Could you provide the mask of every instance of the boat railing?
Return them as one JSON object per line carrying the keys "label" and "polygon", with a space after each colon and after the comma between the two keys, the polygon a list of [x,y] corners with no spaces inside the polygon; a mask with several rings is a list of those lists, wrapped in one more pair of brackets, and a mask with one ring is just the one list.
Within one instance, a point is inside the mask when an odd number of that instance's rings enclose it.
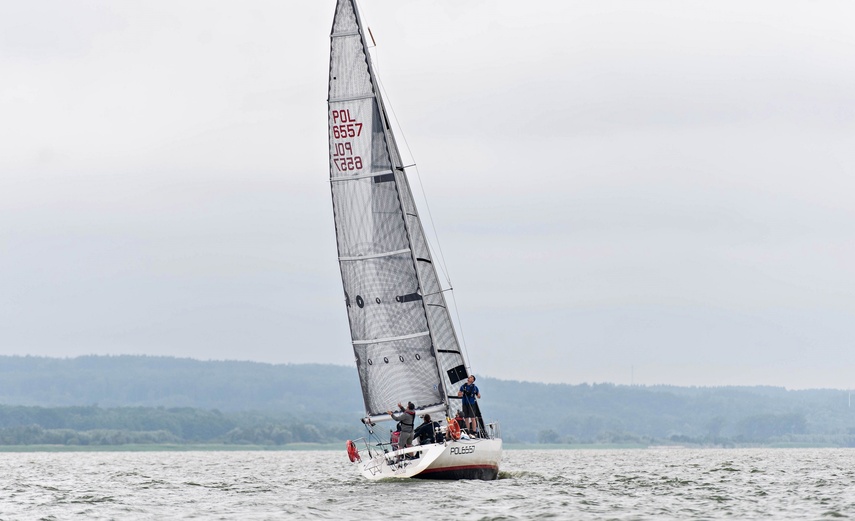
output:
{"label": "boat railing", "polygon": [[[478,436],[474,435],[466,430],[462,430],[462,434],[465,439],[481,438],[490,439],[496,439],[501,438],[500,422],[494,421],[493,422],[487,423],[478,429]],[[446,440],[448,440],[448,426],[446,425],[437,430],[442,432]]]}
{"label": "boat railing", "polygon": [[[398,448],[394,443],[379,441],[375,442],[365,437],[353,439],[353,443],[363,446],[370,458],[382,455],[399,457],[403,455],[420,451],[420,445],[416,444],[406,448]],[[501,433],[500,425],[498,421],[493,421],[484,424],[479,436],[474,436],[464,433],[464,439],[501,439]],[[445,443],[451,441],[448,435],[447,426],[442,426],[436,430],[442,433]]]}
{"label": "boat railing", "polygon": [[355,444],[363,446],[370,458],[374,458],[376,455],[389,453],[394,450],[391,442],[379,442],[375,443],[371,440],[365,437],[355,439],[351,441]]}
{"label": "boat railing", "polygon": [[493,421],[485,424],[485,431],[486,437],[490,439],[494,439],[501,438],[501,432],[500,425],[498,421]]}

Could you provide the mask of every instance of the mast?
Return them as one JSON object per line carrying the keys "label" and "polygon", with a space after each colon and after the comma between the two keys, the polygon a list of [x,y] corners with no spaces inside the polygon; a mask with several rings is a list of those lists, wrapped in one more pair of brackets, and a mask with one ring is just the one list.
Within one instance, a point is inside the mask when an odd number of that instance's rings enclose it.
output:
{"label": "mast", "polygon": [[[418,285],[423,297],[425,285],[423,280],[422,271],[418,269],[418,260],[412,247],[413,235],[411,228],[418,227],[420,234],[424,237],[424,231],[416,206],[412,205],[409,214],[405,200],[414,201],[411,188],[406,178],[406,174],[394,134],[391,127],[383,96],[379,87],[363,29],[364,25],[357,5],[356,0],[351,0],[361,36],[370,78],[373,86],[380,113],[386,140],[387,149],[392,162],[398,188],[399,201],[404,212],[404,224],[410,245],[412,261],[418,281]],[[431,347],[438,373],[443,372],[436,351],[436,339],[434,333],[433,320],[425,308],[425,315],[431,340]],[[447,411],[449,405],[448,400],[448,390],[443,380],[440,378],[443,400]],[[412,217],[412,221],[406,218],[408,214]],[[372,42],[374,39],[371,33]]]}

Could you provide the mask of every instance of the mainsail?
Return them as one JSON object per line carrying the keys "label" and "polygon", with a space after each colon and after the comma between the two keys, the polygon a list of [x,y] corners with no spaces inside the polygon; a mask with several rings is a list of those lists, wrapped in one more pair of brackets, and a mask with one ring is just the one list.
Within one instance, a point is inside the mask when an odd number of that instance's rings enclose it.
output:
{"label": "mainsail", "polygon": [[330,176],[339,261],[354,352],[368,419],[381,419],[401,401],[412,401],[420,411],[448,410],[450,396],[456,397],[456,384],[467,377],[467,372],[424,232],[377,84],[355,0],[338,0],[331,36],[330,70],[328,99]]}

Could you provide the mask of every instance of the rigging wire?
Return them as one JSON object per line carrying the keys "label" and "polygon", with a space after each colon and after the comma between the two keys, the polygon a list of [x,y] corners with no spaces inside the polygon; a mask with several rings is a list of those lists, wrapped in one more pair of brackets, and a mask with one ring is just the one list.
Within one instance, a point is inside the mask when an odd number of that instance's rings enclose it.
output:
{"label": "rigging wire", "polygon": [[417,164],[412,151],[407,140],[385,87],[379,77],[379,71],[376,47],[375,43],[372,59],[374,67],[378,74],[374,77],[381,90],[387,111],[394,121],[397,128],[397,134],[401,139],[407,152],[414,164],[410,165],[414,168],[422,199],[433,234],[433,238],[439,258],[439,267],[447,283],[457,321],[457,328],[460,335],[461,350],[467,367],[472,368],[466,345],[465,337],[458,307],[453,289],[450,276],[439,239],[436,226],[430,208]]}

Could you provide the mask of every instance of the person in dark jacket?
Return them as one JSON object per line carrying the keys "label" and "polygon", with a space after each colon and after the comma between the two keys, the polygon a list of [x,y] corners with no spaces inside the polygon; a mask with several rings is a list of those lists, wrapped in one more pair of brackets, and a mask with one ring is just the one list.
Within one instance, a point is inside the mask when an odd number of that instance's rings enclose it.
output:
{"label": "person in dark jacket", "polygon": [[431,421],[431,418],[429,414],[425,414],[423,418],[423,423],[414,430],[414,437],[419,439],[419,444],[422,445],[435,443],[439,443],[443,441],[442,432],[438,432],[440,426],[439,422]]}
{"label": "person in dark jacket", "polygon": [[463,411],[463,415],[468,425],[470,434],[477,435],[478,431],[478,420],[480,416],[480,410],[476,400],[481,398],[480,392],[478,388],[474,383],[476,379],[474,375],[470,375],[467,380],[467,383],[463,384],[459,389],[458,396],[462,398]]}

